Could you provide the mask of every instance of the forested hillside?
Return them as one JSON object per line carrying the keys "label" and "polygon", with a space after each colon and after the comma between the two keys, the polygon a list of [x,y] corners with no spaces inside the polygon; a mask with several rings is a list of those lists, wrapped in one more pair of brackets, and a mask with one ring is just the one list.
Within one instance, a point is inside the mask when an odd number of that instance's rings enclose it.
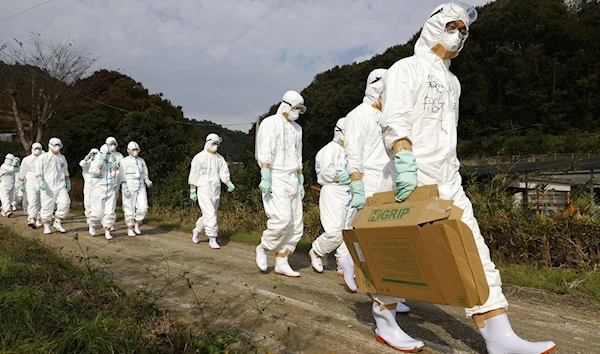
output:
{"label": "forested hillside", "polygon": [[[562,0],[498,0],[478,9],[480,18],[470,27],[470,35],[462,52],[452,63],[451,69],[462,83],[459,130],[459,158],[480,156],[561,152],[600,152],[600,39],[600,1],[570,1],[567,6]],[[389,68],[395,61],[413,54],[413,46],[419,33],[405,44],[390,48],[384,53],[362,63],[335,67],[316,76],[311,84],[302,91],[308,110],[297,122],[304,128],[304,159],[306,168],[311,170],[316,152],[331,139],[335,120],[344,116],[362,101],[367,73],[376,68]],[[266,115],[276,111],[274,105]],[[252,140],[247,151],[252,151]],[[250,135],[253,140],[254,129]]]}

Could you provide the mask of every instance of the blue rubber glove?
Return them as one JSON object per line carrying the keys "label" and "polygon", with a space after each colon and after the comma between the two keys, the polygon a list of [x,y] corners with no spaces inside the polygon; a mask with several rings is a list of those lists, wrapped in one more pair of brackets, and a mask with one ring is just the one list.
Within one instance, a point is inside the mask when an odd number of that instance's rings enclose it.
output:
{"label": "blue rubber glove", "polygon": [[343,170],[338,171],[337,178],[337,183],[343,185],[350,185],[351,183],[350,175],[349,174],[347,170],[343,169]]}
{"label": "blue rubber glove", "polygon": [[107,154],[105,153],[100,153],[99,156],[97,163],[98,166],[100,166],[104,164],[106,160],[107,156]]}
{"label": "blue rubber glove", "polygon": [[68,193],[70,192],[71,188],[71,183],[70,179],[68,180],[66,180],[65,183],[66,189]]}
{"label": "blue rubber glove", "polygon": [[396,184],[395,189],[396,201],[401,202],[407,199],[417,186],[418,185],[417,170],[418,170],[415,156],[412,151],[406,150],[402,150],[395,154],[395,164],[398,175],[396,179]]}
{"label": "blue rubber glove", "polygon": [[148,179],[147,180],[146,178],[145,183],[147,187],[147,188],[151,188],[153,185],[152,181]]}
{"label": "blue rubber glove", "polygon": [[297,175],[299,186],[299,188],[302,201],[303,200],[305,196],[304,179],[303,173],[302,175],[301,173]]}
{"label": "blue rubber glove", "polygon": [[234,184],[231,182],[230,181],[227,185],[227,192],[233,192],[235,188]]}
{"label": "blue rubber glove", "polygon": [[270,193],[271,189],[272,182],[271,179],[271,171],[268,167],[265,167],[261,168],[261,181],[259,185],[259,188],[263,194]]}
{"label": "blue rubber glove", "polygon": [[45,182],[41,176],[40,176],[38,177],[37,178],[38,184],[41,191],[46,191],[47,187],[46,183]]}
{"label": "blue rubber glove", "polygon": [[19,189],[21,192],[25,192],[25,183],[24,181],[20,181],[19,188]]}
{"label": "blue rubber glove", "polygon": [[111,153],[110,161],[110,165],[113,171],[118,171],[120,166],[120,164],[118,163],[116,158],[114,154],[113,156]]}
{"label": "blue rubber glove", "polygon": [[11,165],[14,167],[20,167],[20,161],[16,156],[12,161]]}
{"label": "blue rubber glove", "polygon": [[86,160],[86,161],[91,159],[91,153],[89,153],[85,156],[84,160]]}
{"label": "blue rubber glove", "polygon": [[198,199],[197,194],[197,189],[194,189],[190,188],[190,197],[189,197],[192,201],[197,202]]}
{"label": "blue rubber glove", "polygon": [[351,181],[351,188],[353,192],[353,194],[351,202],[351,206],[354,208],[359,209],[363,209],[365,206],[366,199],[364,187],[364,184],[362,180],[357,180],[355,181]]}
{"label": "blue rubber glove", "polygon": [[131,193],[127,185],[128,184],[123,183],[122,185],[121,183],[121,188],[123,196],[128,199],[131,198]]}

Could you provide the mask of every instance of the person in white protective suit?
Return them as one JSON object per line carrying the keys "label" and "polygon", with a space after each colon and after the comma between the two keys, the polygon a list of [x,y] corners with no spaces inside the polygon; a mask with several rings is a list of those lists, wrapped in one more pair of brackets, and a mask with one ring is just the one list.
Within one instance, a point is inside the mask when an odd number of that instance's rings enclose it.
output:
{"label": "person in white protective suit", "polygon": [[91,185],[92,189],[91,194],[91,211],[89,217],[89,232],[91,236],[96,236],[96,228],[100,225],[104,226],[105,237],[108,241],[112,239],[111,231],[116,220],[116,216],[117,186],[122,182],[122,176],[117,158],[107,143],[101,146],[98,153],[91,163],[90,172],[92,176],[91,181]]}
{"label": "person in white protective suit", "polygon": [[291,277],[299,277],[300,273],[293,270],[289,264],[288,259],[289,255],[295,251],[296,246],[303,234],[303,209],[302,202],[305,193],[302,160],[302,128],[295,122],[306,110],[303,97],[296,91],[287,91],[283,96],[280,106],[275,114],[264,119],[258,128],[256,139],[256,148],[255,155],[261,170],[261,181],[259,187],[261,191],[265,212],[268,218],[267,229],[263,231],[260,244],[256,248],[256,263],[260,270],[265,272],[268,266],[267,251],[272,251],[276,252],[275,274]]}
{"label": "person in white protective suit", "polygon": [[91,184],[92,174],[90,173],[90,169],[92,166],[92,162],[95,157],[100,151],[96,148],[92,148],[89,152],[79,164],[82,169],[82,175],[84,183],[83,189],[84,209],[84,214],[86,217],[86,222],[89,226],[89,217],[91,210],[91,206],[92,202],[91,195],[92,188]]}
{"label": "person in white protective suit", "polygon": [[12,217],[12,201],[13,193],[15,182],[15,169],[18,165],[18,161],[13,154],[9,153],[5,155],[4,163],[0,167],[0,201],[2,205],[1,214],[6,217]]}
{"label": "person in white protective suit", "polygon": [[[420,37],[416,42],[413,56],[397,61],[389,70],[384,80],[383,109],[382,124],[386,146],[394,153],[394,161],[398,174],[395,185],[396,199],[401,202],[419,185],[437,184],[440,198],[451,200],[464,211],[461,220],[470,227],[476,243],[490,289],[489,298],[483,305],[466,309],[466,315],[472,317],[485,341],[488,354],[531,354],[548,353],[556,348],[554,342],[530,342],[520,338],[512,329],[505,310],[509,306],[502,291],[500,275],[491,259],[489,250],[481,234],[470,200],[466,197],[459,172],[459,161],[456,154],[457,138],[458,107],[461,90],[459,81],[449,69],[451,59],[457,56],[462,49],[469,34],[469,27],[477,18],[477,11],[472,7],[460,2],[452,2],[437,7],[423,27]],[[423,347],[423,342],[412,338],[400,328],[388,306],[397,300],[386,296],[374,295],[373,312],[378,340],[400,350],[406,350]]]}
{"label": "person in white protective suit", "polygon": [[326,145],[316,154],[315,163],[315,169],[317,176],[317,181],[322,187],[320,193],[319,203],[320,217],[324,232],[312,243],[312,247],[308,254],[311,260],[311,264],[314,270],[319,273],[323,273],[322,257],[336,250],[335,256],[345,276],[351,277],[354,282],[354,271],[351,256],[343,240],[342,230],[350,228],[356,209],[351,207],[352,196],[350,186],[350,176],[346,169],[347,165],[344,148],[345,140],[344,136],[346,117],[337,120],[334,130],[334,139]]}
{"label": "person in white protective suit", "polygon": [[13,193],[11,200],[11,210],[16,212],[19,208],[20,204],[26,212],[26,200],[24,195],[24,191],[19,188],[19,180],[18,176],[20,171],[21,161],[19,157],[14,157],[17,161],[17,166],[15,166],[14,174],[15,173]]}
{"label": "person in white protective suit", "polygon": [[39,156],[43,153],[42,146],[40,143],[34,143],[31,148],[31,154],[24,158],[19,173],[19,188],[24,191],[23,195],[27,200],[27,214],[28,218],[27,225],[33,229],[35,229],[42,226],[40,214],[41,207],[40,194],[40,188],[36,176],[36,167]]}
{"label": "person in white protective suit", "polygon": [[[374,193],[390,191],[394,187],[395,170],[391,156],[387,151],[384,145],[380,123],[381,115],[381,94],[383,90],[383,79],[387,73],[387,69],[374,69],[368,74],[363,102],[354,109],[347,115],[345,133],[345,149],[347,164],[347,170],[350,175],[352,194],[351,206],[359,210],[364,208],[367,197],[371,197]],[[338,263],[342,266],[346,291],[357,292],[357,285],[354,279],[354,264],[350,256],[339,258]],[[396,313],[410,313],[410,308],[403,303],[404,299],[398,299]]]}
{"label": "person in white protective suit", "polygon": [[127,146],[128,156],[121,160],[121,173],[124,179],[122,187],[122,201],[124,216],[128,231],[127,232],[128,236],[135,236],[141,234],[140,226],[146,216],[148,209],[148,200],[146,187],[151,188],[153,184],[149,178],[148,169],[145,160],[138,156],[140,152],[140,146],[134,141],[130,141]]}
{"label": "person in white protective suit", "polygon": [[50,224],[54,212],[54,219],[53,228],[62,233],[67,232],[62,225],[62,221],[67,215],[69,211],[71,201],[69,197],[71,186],[66,158],[60,152],[63,146],[62,141],[58,138],[54,137],[49,140],[49,151],[41,155],[37,158],[35,172],[40,191],[40,195],[41,209],[40,214],[44,229],[44,234],[51,234]]}
{"label": "person in white protective suit", "polygon": [[221,183],[225,184],[229,193],[233,192],[235,188],[234,184],[230,181],[230,175],[227,163],[223,157],[217,151],[223,139],[216,134],[212,133],[207,135],[203,151],[195,155],[191,162],[190,170],[188,181],[190,188],[190,199],[195,202],[197,201],[202,213],[198,219],[192,234],[192,240],[195,244],[199,243],[199,234],[203,233],[209,238],[209,247],[212,249],[221,249],[217,241],[218,231],[217,213],[220,201]]}

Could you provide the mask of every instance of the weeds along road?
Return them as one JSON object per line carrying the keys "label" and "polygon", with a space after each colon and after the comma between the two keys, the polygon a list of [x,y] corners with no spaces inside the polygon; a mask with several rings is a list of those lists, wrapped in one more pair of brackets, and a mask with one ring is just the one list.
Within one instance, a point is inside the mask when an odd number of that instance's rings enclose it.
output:
{"label": "weeds along road", "polygon": [[[243,328],[247,337],[275,353],[399,353],[374,341],[370,298],[364,294],[351,294],[344,291],[341,278],[336,275],[332,256],[327,264],[325,274],[314,273],[306,254],[298,252],[289,259],[292,267],[301,272],[301,277],[294,279],[275,275],[272,271],[275,255],[269,254],[269,274],[261,274],[255,264],[255,245],[231,242],[221,237],[221,250],[209,250],[206,238],[196,245],[191,242],[191,234],[143,225],[143,235],[128,238],[121,222],[113,232],[114,240],[109,242],[102,236],[90,237],[84,217],[78,215],[63,222],[69,233],[44,235],[41,229],[33,230],[26,227],[26,219],[19,210],[12,219],[2,218],[0,222],[26,237],[38,239],[72,257],[93,256],[87,258],[96,267],[104,267],[128,294],[143,291],[159,295],[156,304],[183,322],[200,322],[203,317],[216,325],[231,325]],[[598,306],[570,297],[565,297],[526,289],[505,289],[510,303],[509,314],[516,332],[531,340],[553,340],[559,345],[557,353],[600,354],[600,313]],[[406,332],[426,342],[426,353],[486,353],[484,343],[470,320],[465,318],[463,309],[408,301],[413,311],[411,315],[398,315],[397,319]],[[186,279],[193,283],[190,289]],[[260,314],[258,308],[265,308]]]}

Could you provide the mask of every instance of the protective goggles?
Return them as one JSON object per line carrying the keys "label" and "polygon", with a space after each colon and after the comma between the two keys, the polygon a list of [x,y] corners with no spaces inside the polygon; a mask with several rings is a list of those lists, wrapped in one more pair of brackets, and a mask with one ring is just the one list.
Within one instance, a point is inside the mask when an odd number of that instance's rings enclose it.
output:
{"label": "protective goggles", "polygon": [[62,148],[62,145],[60,144],[49,144],[49,146],[53,148],[58,148],[56,147],[61,148]]}
{"label": "protective goggles", "polygon": [[213,145],[220,146],[220,142],[215,141],[211,141],[211,145],[212,145],[215,146]]}
{"label": "protective goggles", "polygon": [[344,133],[343,129],[339,127],[336,125],[334,130],[342,133],[343,135]]}
{"label": "protective goggles", "polygon": [[288,102],[284,101],[281,102],[288,104],[291,108],[292,110],[296,110],[299,111],[300,114],[304,114],[306,112],[307,108],[302,104],[297,104],[293,106]]}

